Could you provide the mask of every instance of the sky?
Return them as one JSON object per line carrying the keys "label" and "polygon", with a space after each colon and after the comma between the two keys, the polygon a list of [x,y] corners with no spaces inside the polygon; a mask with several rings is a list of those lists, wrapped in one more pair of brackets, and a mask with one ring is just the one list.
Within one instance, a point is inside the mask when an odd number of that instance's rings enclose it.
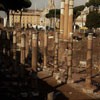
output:
{"label": "sky", "polygon": [[[32,5],[31,8],[35,8],[36,7],[38,9],[42,9],[46,6],[44,5],[48,6],[47,5],[48,0],[30,0],[32,1]],[[84,5],[87,0],[74,0],[74,6],[83,5]],[[60,1],[62,0],[54,0],[56,5],[56,7],[60,7]]]}
{"label": "sky", "polygon": [[[29,8],[34,9],[36,8],[37,9],[42,9],[46,7],[48,3],[48,0],[31,0],[32,2],[32,6]],[[87,0],[74,0],[74,6],[84,5]],[[56,8],[59,8],[60,6],[60,1],[62,0],[54,0],[55,2]],[[5,17],[7,15],[5,13],[0,11],[0,16]]]}

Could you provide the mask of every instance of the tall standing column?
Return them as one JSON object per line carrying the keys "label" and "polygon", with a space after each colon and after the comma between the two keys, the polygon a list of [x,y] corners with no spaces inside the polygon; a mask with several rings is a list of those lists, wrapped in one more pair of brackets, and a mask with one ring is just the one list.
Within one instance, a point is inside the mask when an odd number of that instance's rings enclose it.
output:
{"label": "tall standing column", "polygon": [[73,32],[73,10],[74,0],[69,0],[69,13],[68,17],[69,15],[68,19],[69,17],[68,22],[68,39],[70,36],[70,32]]}
{"label": "tall standing column", "polygon": [[13,31],[13,59],[16,60],[16,41],[17,43],[16,38],[16,31]]}
{"label": "tall standing column", "polygon": [[65,0],[61,0],[61,4],[60,17],[60,38],[62,38],[64,30],[64,8]]}
{"label": "tall standing column", "polygon": [[47,51],[48,45],[47,47],[48,41],[48,33],[46,31],[44,34],[44,69],[47,68]]}
{"label": "tall standing column", "polygon": [[25,62],[25,33],[22,32],[21,35],[21,59],[20,60],[21,64],[24,64]]}
{"label": "tall standing column", "polygon": [[63,36],[64,40],[67,40],[68,38],[68,22],[69,18],[68,20],[69,7],[69,0],[65,0],[65,4],[64,17],[64,35]]}
{"label": "tall standing column", "polygon": [[37,54],[38,42],[38,33],[37,32],[33,32],[32,35],[32,71],[33,69],[36,73],[37,63]]}
{"label": "tall standing column", "polygon": [[88,37],[88,41],[87,46],[88,46],[87,49],[87,64],[86,68],[87,66],[86,71],[86,75],[85,88],[85,92],[90,92],[88,93],[93,92],[92,86],[91,83],[92,69],[92,50],[93,46],[92,48],[93,44],[93,33],[89,33]]}

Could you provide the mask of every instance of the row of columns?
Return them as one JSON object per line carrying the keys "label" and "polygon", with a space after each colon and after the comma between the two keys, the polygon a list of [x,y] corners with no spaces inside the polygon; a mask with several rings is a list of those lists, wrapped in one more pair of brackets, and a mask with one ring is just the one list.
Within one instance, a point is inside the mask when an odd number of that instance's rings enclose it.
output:
{"label": "row of columns", "polygon": [[69,36],[70,32],[73,32],[72,26],[73,24],[73,10],[74,0],[62,0],[61,3],[61,8],[60,21],[60,38],[66,40],[68,40],[70,36],[70,34]]}
{"label": "row of columns", "polygon": [[[88,44],[87,59],[87,68],[86,72],[87,70],[87,75],[85,85],[87,89],[90,89],[91,85],[91,77],[92,61],[92,38],[93,40],[92,34],[89,34],[88,39]],[[36,71],[37,63],[37,53],[38,49],[37,51],[38,47],[37,49],[38,45],[38,33],[33,32],[32,34],[31,32],[32,36],[32,68],[35,72]],[[68,82],[72,82],[73,81],[72,76],[72,59],[73,47],[73,43],[72,34],[71,34],[70,38],[71,37],[68,42],[69,42],[68,45],[68,49],[69,47],[68,52],[68,65],[67,63],[68,69]],[[54,66],[55,70],[53,71],[57,71],[58,69],[58,51],[59,47],[58,49],[59,37],[58,32],[55,32],[55,51]],[[44,33],[44,68],[47,68],[47,44],[48,34],[46,33]],[[23,51],[25,48],[25,44],[22,42],[26,40],[24,38],[23,40],[25,34],[23,33],[22,32],[21,39],[21,55],[23,55],[23,57],[21,57],[21,63],[24,64],[25,54],[25,52]],[[15,49],[16,45],[16,32],[14,32],[13,37],[14,53],[14,60],[16,57],[15,51],[16,47]]]}
{"label": "row of columns", "polygon": [[[37,58],[38,48],[38,44],[39,46],[38,41],[38,32],[36,31],[31,31],[29,32],[31,36],[31,38],[30,45],[32,49],[32,59],[31,64],[33,65],[31,65],[33,70],[36,71],[37,64],[37,60],[38,56]],[[25,64],[25,58],[27,58],[29,50],[29,37],[25,31],[23,31],[19,34],[22,34],[20,35],[21,39],[21,41],[20,45],[21,43],[20,48],[20,62],[21,64]],[[44,69],[47,68],[47,53],[48,43],[47,45],[48,41],[48,32],[47,31],[43,33],[44,37],[44,46],[43,57],[44,55],[43,59],[44,57],[43,63],[43,67]],[[17,31],[14,31],[13,34],[13,59],[16,60],[16,54],[17,40]]]}

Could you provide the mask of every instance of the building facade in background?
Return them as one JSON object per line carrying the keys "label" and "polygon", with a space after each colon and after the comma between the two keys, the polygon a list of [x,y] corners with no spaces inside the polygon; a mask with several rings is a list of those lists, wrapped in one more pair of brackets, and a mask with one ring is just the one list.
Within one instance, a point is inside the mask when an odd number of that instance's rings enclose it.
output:
{"label": "building facade in background", "polygon": [[9,24],[10,22],[10,27],[12,27],[16,25],[16,24],[20,24],[20,16],[22,15],[21,20],[21,27],[25,27],[26,28],[30,26],[36,25],[40,25],[40,16],[42,11],[40,10],[25,10],[27,11],[23,11],[21,15],[21,13],[19,12],[10,12],[9,16],[10,15],[9,19],[10,17]]}
{"label": "building facade in background", "polygon": [[[41,20],[40,18],[41,25],[46,26],[50,26],[50,20],[51,19],[46,18],[45,14],[46,15],[48,12],[49,14],[49,10],[54,9],[55,9],[55,5],[54,0],[48,0],[48,5],[44,7],[46,8],[43,9],[43,12],[41,14]],[[53,22],[54,22],[52,18],[51,20],[52,20],[52,24],[54,24]],[[52,25],[52,26],[53,26],[54,25]]]}
{"label": "building facade in background", "polygon": [[86,17],[89,13],[89,8],[87,7],[85,7],[83,11],[82,10],[80,16],[77,17],[75,21],[75,24],[79,26],[80,27],[84,27],[86,22]]}

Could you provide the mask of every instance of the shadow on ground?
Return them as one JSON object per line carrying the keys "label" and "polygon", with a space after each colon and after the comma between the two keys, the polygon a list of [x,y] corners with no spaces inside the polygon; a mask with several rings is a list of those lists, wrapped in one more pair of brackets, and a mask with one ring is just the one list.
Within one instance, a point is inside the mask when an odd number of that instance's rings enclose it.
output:
{"label": "shadow on ground", "polygon": [[[12,57],[8,57],[7,55],[1,54],[0,55],[0,100],[23,100],[21,99],[28,100],[47,100],[47,97],[48,93],[53,92],[54,92],[54,100],[68,100],[68,98],[63,95],[60,91],[56,90],[56,87],[52,87],[45,82],[38,78],[36,79],[35,73],[33,72],[31,72],[24,69],[28,66],[26,66],[21,64],[12,59]],[[37,84],[38,82],[38,86]]]}

